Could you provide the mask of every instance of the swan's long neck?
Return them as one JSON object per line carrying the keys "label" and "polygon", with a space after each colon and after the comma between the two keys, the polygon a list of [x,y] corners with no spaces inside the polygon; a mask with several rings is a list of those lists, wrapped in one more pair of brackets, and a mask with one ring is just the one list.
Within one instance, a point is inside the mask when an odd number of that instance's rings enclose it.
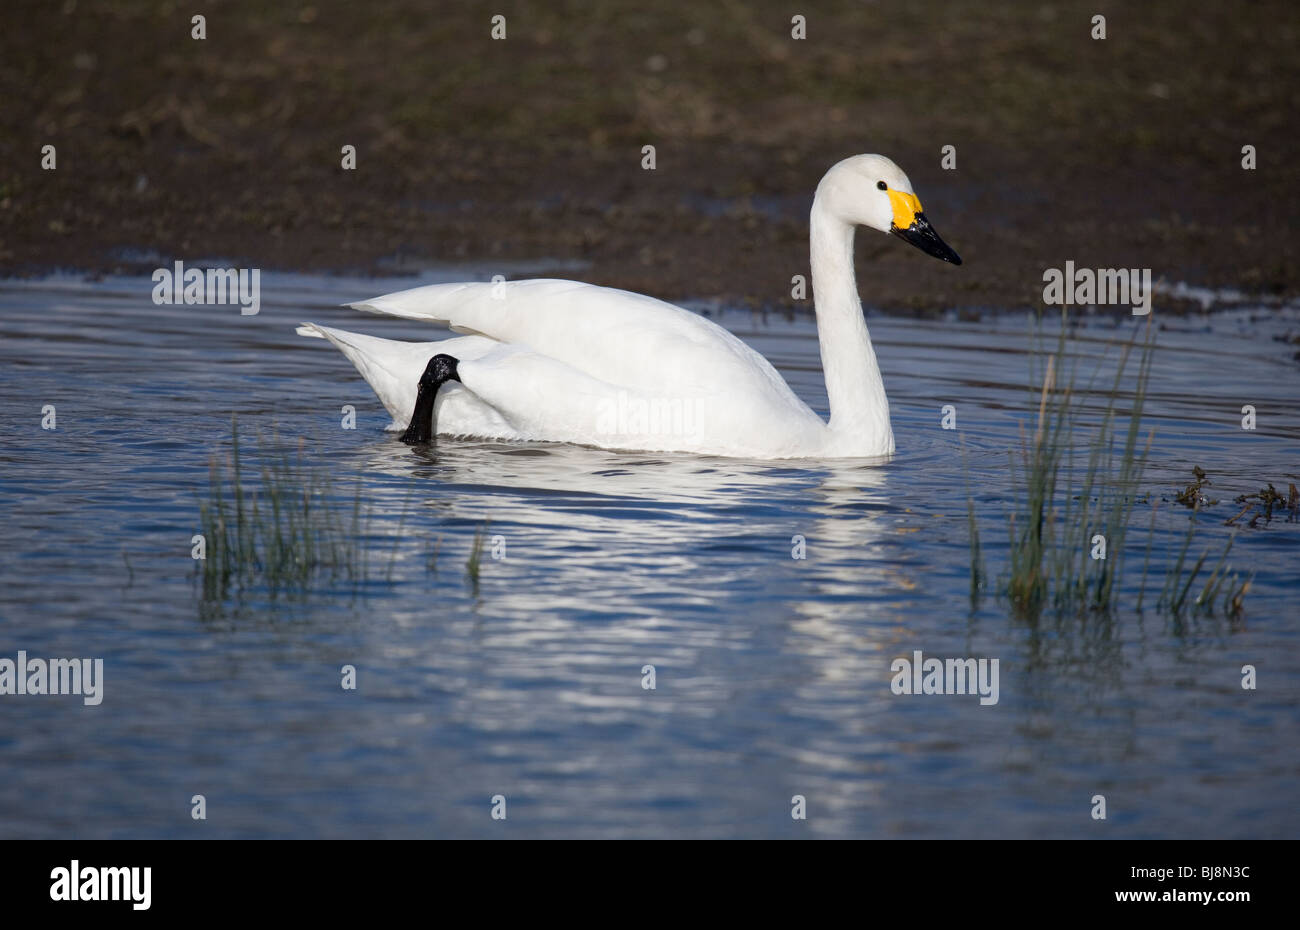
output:
{"label": "swan's long neck", "polygon": [[433,422],[436,398],[440,385],[427,383],[423,377],[418,386],[416,400],[410,422],[400,441],[412,444],[430,442],[433,434]]}
{"label": "swan's long neck", "polygon": [[857,292],[853,263],[854,227],[833,215],[819,195],[813,203],[810,221],[811,270],[821,355],[830,407],[829,426],[836,440],[872,450],[861,454],[892,453],[894,446],[886,393]]}

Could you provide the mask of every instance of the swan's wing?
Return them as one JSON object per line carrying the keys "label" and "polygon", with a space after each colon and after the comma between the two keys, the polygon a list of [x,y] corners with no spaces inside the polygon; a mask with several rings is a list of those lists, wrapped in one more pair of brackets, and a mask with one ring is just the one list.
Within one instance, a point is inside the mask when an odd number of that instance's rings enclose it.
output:
{"label": "swan's wing", "polygon": [[619,387],[595,378],[561,361],[518,344],[499,344],[478,359],[461,362],[458,368],[460,384],[499,413],[514,431],[522,437],[559,440],[583,444],[600,445],[599,415],[604,406],[618,400]]}
{"label": "swan's wing", "polygon": [[767,360],[725,329],[692,312],[645,295],[566,280],[536,279],[510,282],[430,285],[399,292],[349,305],[356,309],[448,325],[455,332],[481,334],[502,343],[520,345],[605,383],[659,396],[713,396],[723,391],[733,394],[737,415],[780,409],[791,416],[811,414]]}
{"label": "swan's wing", "polygon": [[[729,450],[731,454],[763,456],[770,443],[770,431],[751,436],[735,430],[736,422],[727,414],[725,398],[664,396],[641,392],[595,378],[560,360],[517,344],[498,344],[482,356],[458,365],[460,384],[450,385],[451,390],[470,394],[484,403],[515,438],[561,441],[604,448],[649,451],[704,451]],[[498,424],[485,424],[482,418],[469,427],[456,425],[448,414],[459,413],[452,403],[460,394],[450,394],[439,412],[438,431],[476,433],[476,426],[487,436],[502,435]]]}

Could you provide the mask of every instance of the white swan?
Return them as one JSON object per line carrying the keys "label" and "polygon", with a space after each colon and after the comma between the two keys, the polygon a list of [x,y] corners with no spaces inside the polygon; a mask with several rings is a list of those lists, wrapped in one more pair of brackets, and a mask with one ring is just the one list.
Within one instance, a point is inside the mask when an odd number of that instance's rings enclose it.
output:
{"label": "white swan", "polygon": [[304,322],[297,332],[328,339],[355,364],[410,442],[427,442],[433,434],[494,439],[557,441],[614,449],[687,452],[752,458],[871,457],[893,454],[894,444],[886,393],[859,302],[853,268],[853,234],[857,224],[895,235],[954,265],[962,261],[932,230],[907,177],[888,157],[860,154],[833,165],[818,186],[810,217],[811,272],[822,361],[830,406],[829,424],[796,396],[770,363],[731,333],[699,315],[647,296],[562,279],[422,286],[350,305],[357,309],[448,325],[461,336],[431,343],[401,343]]}

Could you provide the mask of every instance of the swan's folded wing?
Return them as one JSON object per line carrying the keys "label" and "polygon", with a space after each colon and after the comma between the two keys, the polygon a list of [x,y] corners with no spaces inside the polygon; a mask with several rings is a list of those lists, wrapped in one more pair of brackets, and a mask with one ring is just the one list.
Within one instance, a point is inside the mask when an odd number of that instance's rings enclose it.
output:
{"label": "swan's folded wing", "polygon": [[645,450],[688,449],[697,444],[703,447],[712,438],[708,398],[680,396],[653,396],[597,379],[559,360],[517,345],[500,345],[480,358],[459,364],[461,385],[498,412],[520,437],[553,440],[603,447]]}
{"label": "swan's folded wing", "polygon": [[768,408],[772,405],[802,414],[808,412],[768,361],[727,330],[697,314],[642,294],[565,280],[539,279],[507,282],[428,285],[348,305],[356,309],[448,325],[456,332],[481,334],[505,344],[518,344],[606,383],[652,394],[706,395],[725,391]]}
{"label": "swan's folded wing", "polygon": [[526,343],[541,351],[553,354],[552,342],[560,344],[581,329],[604,334],[619,328],[655,329],[692,327],[688,312],[657,299],[626,291],[566,280],[534,279],[529,280],[428,285],[349,304],[353,309],[446,325],[455,332],[482,334],[503,343]]}
{"label": "swan's folded wing", "polygon": [[[447,325],[456,331],[472,330],[502,341],[516,341],[510,325],[517,321],[526,322],[526,316],[520,317],[520,311],[544,312],[559,299],[568,294],[585,290],[611,291],[580,282],[552,279],[534,279],[514,282],[469,282],[429,285],[396,292],[347,305],[352,309]],[[609,300],[616,294],[639,297],[628,292],[612,291]]]}

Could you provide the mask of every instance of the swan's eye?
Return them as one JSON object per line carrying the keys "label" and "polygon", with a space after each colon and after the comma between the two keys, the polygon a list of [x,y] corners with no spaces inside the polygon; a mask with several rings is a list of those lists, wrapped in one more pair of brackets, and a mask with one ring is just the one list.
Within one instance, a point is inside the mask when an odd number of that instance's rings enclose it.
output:
{"label": "swan's eye", "polygon": [[882,180],[877,182],[877,188],[882,191],[887,190],[887,184]]}

